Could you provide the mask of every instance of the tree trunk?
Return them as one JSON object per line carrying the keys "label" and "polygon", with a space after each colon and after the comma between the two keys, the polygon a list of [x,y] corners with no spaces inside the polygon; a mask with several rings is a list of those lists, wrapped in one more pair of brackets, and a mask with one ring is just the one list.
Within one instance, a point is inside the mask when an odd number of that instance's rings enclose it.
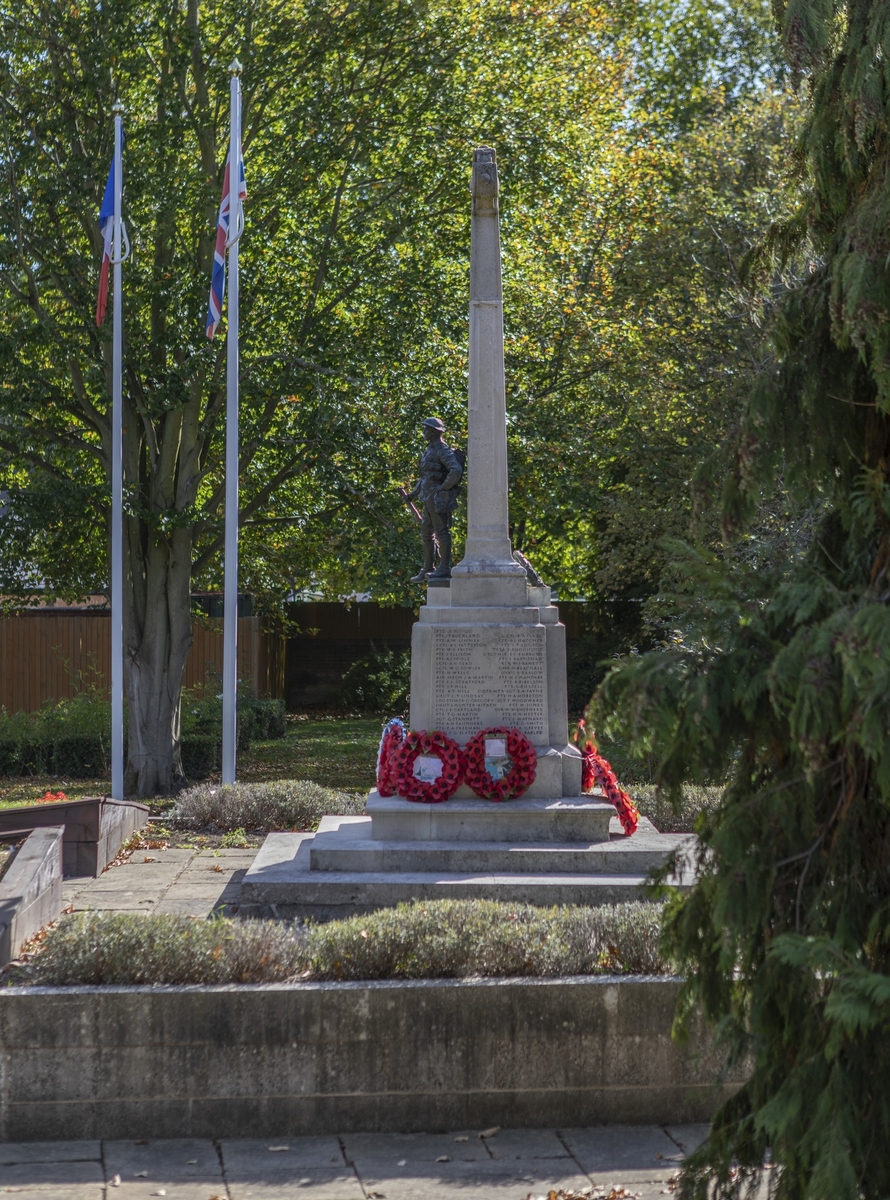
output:
{"label": "tree trunk", "polygon": [[165,537],[155,529],[149,529],[137,518],[127,519],[126,587],[131,599],[125,607],[125,681],[129,716],[125,794],[144,798],[159,794],[170,794],[186,782],[182,765],[180,735],[181,690],[186,662],[192,640],[190,603],[191,529],[174,529]]}

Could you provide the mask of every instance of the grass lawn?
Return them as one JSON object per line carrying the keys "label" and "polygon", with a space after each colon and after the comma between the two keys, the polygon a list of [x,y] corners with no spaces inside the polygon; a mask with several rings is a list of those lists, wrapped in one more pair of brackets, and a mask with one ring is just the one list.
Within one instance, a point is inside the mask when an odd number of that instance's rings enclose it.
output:
{"label": "grass lawn", "polygon": [[347,791],[368,791],[374,784],[378,746],[385,717],[362,715],[353,716],[306,714],[289,714],[286,738],[257,744],[238,758],[238,777],[246,782],[257,782],[285,778],[306,779],[326,787]]}
{"label": "grass lawn", "polygon": [[[285,738],[257,743],[238,756],[237,779],[254,784],[283,779],[309,780],[325,787],[350,792],[367,792],[374,783],[377,750],[384,716],[312,713],[288,714]],[[689,831],[700,808],[714,806],[722,789],[687,787],[682,811],[676,814],[651,785],[627,781],[625,785],[641,809],[661,831]],[[0,777],[0,807],[30,803],[42,797],[46,791],[63,791],[70,799],[107,793],[109,778],[71,780],[56,777],[39,776],[31,777]],[[620,782],[624,774],[621,748],[602,744],[600,748],[618,770]],[[152,810],[160,814],[172,805],[173,799],[152,801]]]}
{"label": "grass lawn", "polygon": [[[373,784],[379,739],[385,718],[379,716],[326,714],[289,714],[285,738],[256,743],[238,756],[237,777],[246,782],[259,782],[288,778],[306,779],[327,787],[348,791],[367,791]],[[47,790],[54,792],[63,791],[70,799],[107,793],[110,782],[108,777],[75,780],[50,776],[0,777],[0,806],[5,807],[32,802],[42,797]]]}

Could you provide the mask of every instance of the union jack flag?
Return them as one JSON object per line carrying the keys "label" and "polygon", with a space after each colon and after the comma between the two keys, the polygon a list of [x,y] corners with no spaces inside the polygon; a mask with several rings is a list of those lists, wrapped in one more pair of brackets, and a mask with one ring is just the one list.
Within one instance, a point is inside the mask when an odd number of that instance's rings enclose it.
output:
{"label": "union jack flag", "polygon": [[[217,233],[211,282],[206,331],[207,337],[212,340],[221,318],[226,279],[226,252],[231,213],[230,194],[230,158],[227,156],[222,195],[217,224]],[[237,200],[239,205],[247,196],[243,159],[239,153],[239,179]]]}
{"label": "union jack flag", "polygon": [[99,216],[99,222],[104,241],[103,257],[100,272],[96,311],[96,325],[101,327],[104,317],[107,303],[109,270],[112,253],[114,221],[114,198],[115,194],[114,173],[114,158],[112,162],[108,177]]}

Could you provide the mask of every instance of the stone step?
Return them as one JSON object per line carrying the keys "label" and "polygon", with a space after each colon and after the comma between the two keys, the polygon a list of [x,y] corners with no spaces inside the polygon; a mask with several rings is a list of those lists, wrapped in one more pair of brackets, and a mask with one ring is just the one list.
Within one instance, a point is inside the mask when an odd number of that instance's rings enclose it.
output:
{"label": "stone step", "polygon": [[594,905],[618,903],[643,898],[644,875],[585,876],[481,875],[453,873],[341,873],[312,871],[275,884],[245,877],[241,884],[240,915],[271,915],[287,918],[336,919],[417,900],[456,899],[488,899],[517,904],[525,903],[547,907],[555,905]]}
{"label": "stone step", "polygon": [[594,796],[563,797],[558,799],[537,799],[524,797],[503,803],[495,803],[485,800],[454,797],[441,804],[412,803],[400,797],[382,797],[372,789],[366,803],[366,812],[371,818],[373,839],[385,841],[419,841],[527,843],[547,842],[588,844],[609,841],[609,822],[615,814],[614,806]]}
{"label": "stone step", "polygon": [[335,833],[318,832],[310,845],[310,869],[321,872],[398,873],[441,873],[568,875],[642,875],[665,862],[669,854],[686,840],[682,835],[668,836],[656,835],[657,843],[646,837],[622,838],[588,845],[548,843],[527,843],[514,846],[487,842],[449,842],[421,843],[409,841],[385,842],[374,839],[349,836],[351,829]]}
{"label": "stone step", "polygon": [[[546,906],[574,904],[595,905],[641,899],[647,874],[640,872],[585,873],[470,871],[329,871],[311,869],[312,834],[271,833],[241,883],[240,912],[245,916],[309,917],[324,920],[361,913],[414,900],[473,898]],[[692,876],[687,871],[676,882],[681,886],[689,886]],[[361,847],[374,845],[370,840],[358,838]]]}

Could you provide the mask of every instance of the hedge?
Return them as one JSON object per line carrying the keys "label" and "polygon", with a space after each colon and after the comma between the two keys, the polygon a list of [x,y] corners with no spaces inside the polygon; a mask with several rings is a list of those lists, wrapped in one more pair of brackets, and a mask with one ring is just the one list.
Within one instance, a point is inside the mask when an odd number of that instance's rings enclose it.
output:
{"label": "hedge", "polygon": [[[107,773],[110,766],[110,705],[104,698],[82,694],[72,699],[47,704],[34,713],[0,711],[0,775],[52,775],[67,778],[93,778]],[[220,760],[221,720],[221,700],[216,696],[197,698],[184,694],[182,711],[181,744],[184,772],[188,778],[199,779],[218,769]],[[283,737],[287,728],[284,700],[239,696],[239,747],[244,750],[254,741]]]}
{"label": "hedge", "polygon": [[18,985],[111,985],[255,983],[294,980],[349,980],[490,977],[553,977],[590,974],[666,974],[670,969],[659,953],[660,906],[649,901],[594,907],[572,906],[548,909],[483,900],[421,901],[322,925],[218,919],[206,921],[184,916],[91,912],[68,915],[48,932],[32,957],[6,973],[6,983]]}

